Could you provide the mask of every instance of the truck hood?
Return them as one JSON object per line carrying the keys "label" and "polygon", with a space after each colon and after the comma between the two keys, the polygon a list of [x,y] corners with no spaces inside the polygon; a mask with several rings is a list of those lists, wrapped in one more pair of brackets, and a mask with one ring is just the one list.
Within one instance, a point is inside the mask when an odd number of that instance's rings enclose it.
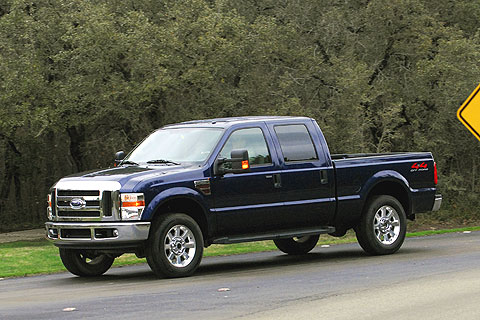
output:
{"label": "truck hood", "polygon": [[140,182],[151,183],[157,183],[168,182],[178,178],[179,175],[191,175],[191,171],[202,171],[198,166],[185,166],[177,165],[173,166],[159,165],[150,165],[148,166],[124,166],[120,167],[88,171],[70,175],[58,181],[56,185],[67,183],[71,185],[77,182],[82,185],[86,183],[91,183],[93,188],[95,184],[103,184],[103,182],[116,182],[120,184],[122,190],[134,190],[136,185]]}

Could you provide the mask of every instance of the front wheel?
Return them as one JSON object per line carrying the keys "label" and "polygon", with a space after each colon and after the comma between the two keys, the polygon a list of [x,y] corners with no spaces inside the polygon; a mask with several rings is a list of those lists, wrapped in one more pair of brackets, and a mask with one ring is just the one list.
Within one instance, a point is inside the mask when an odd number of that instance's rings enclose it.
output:
{"label": "front wheel", "polygon": [[92,252],[85,250],[68,249],[60,248],[59,251],[61,259],[66,269],[73,274],[83,277],[88,277],[99,276],[106,272],[112,265],[115,258],[108,256],[104,254],[96,254]]}
{"label": "front wheel", "polygon": [[319,235],[314,235],[310,236],[306,236],[273,240],[278,249],[285,253],[293,255],[298,255],[305,254],[312,250],[316,245],[319,239]]}
{"label": "front wheel", "polygon": [[188,215],[177,213],[164,215],[158,218],[154,223],[148,241],[146,252],[147,261],[150,267],[155,274],[160,277],[167,277],[171,278],[178,277],[184,277],[193,274],[200,263],[203,253],[203,238],[201,230],[197,223]]}
{"label": "front wheel", "polygon": [[367,204],[366,209],[363,214],[360,222],[355,231],[357,239],[361,247],[369,254],[376,255],[392,254],[399,250],[404,241],[406,233],[406,217],[405,212],[400,202],[395,197],[384,195],[372,197]]}

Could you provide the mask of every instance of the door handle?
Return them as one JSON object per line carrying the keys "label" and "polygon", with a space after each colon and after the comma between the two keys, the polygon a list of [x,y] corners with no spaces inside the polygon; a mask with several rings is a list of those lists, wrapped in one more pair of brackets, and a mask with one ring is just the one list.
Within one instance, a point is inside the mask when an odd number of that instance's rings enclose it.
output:
{"label": "door handle", "polygon": [[320,170],[320,180],[321,184],[327,184],[328,182],[328,178],[327,171],[325,170]]}
{"label": "door handle", "polygon": [[280,188],[282,187],[281,180],[281,175],[279,174],[273,174],[273,178],[274,188]]}

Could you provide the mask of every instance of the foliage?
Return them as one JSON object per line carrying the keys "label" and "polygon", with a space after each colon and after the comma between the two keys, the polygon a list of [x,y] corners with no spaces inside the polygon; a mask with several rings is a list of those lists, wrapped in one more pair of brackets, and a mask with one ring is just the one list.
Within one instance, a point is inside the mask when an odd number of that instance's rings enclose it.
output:
{"label": "foliage", "polygon": [[477,203],[478,143],[455,117],[456,110],[478,83],[480,72],[480,3],[471,1],[381,0],[328,1],[216,0],[158,1],[0,0],[0,224],[4,230],[22,221],[29,224],[44,222],[45,193],[57,179],[69,173],[110,165],[114,151],[131,148],[152,130],[168,123],[201,118],[247,115],[302,115],[314,117],[323,129],[332,152],[433,151],[440,171],[440,186],[452,211],[467,207],[461,202]]}

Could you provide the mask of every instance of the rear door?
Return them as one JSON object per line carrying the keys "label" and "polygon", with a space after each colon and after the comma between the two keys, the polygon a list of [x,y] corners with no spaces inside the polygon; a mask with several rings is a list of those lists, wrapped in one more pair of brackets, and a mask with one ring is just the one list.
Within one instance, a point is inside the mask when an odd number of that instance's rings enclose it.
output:
{"label": "rear door", "polygon": [[268,126],[274,140],[281,169],[280,179],[281,183],[280,191],[284,202],[284,206],[276,220],[281,221],[282,225],[296,228],[331,225],[335,212],[334,168],[326,156],[326,151],[322,147],[323,136],[311,120],[305,122],[268,124]]}

